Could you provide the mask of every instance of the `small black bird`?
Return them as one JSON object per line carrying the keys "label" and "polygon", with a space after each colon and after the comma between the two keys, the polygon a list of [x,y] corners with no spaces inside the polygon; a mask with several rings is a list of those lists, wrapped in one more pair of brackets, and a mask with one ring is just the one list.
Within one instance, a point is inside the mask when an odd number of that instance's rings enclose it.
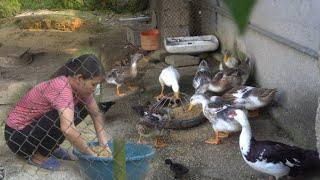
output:
{"label": "small black bird", "polygon": [[106,102],[99,102],[98,104],[99,108],[102,113],[106,113],[115,103],[116,102],[110,101]]}
{"label": "small black bird", "polygon": [[172,160],[168,159],[166,159],[165,162],[166,164],[170,165],[170,170],[173,171],[174,175],[174,179],[178,179],[183,177],[182,176],[186,174],[187,172],[188,174],[189,169],[184,166],[181,164],[177,163],[173,163]]}

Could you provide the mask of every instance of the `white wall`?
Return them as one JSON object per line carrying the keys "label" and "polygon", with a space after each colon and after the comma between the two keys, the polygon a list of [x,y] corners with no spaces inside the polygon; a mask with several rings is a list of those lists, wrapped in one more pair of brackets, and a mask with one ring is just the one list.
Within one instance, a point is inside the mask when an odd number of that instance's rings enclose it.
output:
{"label": "white wall", "polygon": [[[315,135],[314,126],[316,111],[318,105],[317,100],[320,93],[320,76],[318,64],[318,60],[312,57],[297,51],[287,46],[277,42],[248,28],[245,36],[239,37],[233,22],[225,16],[217,15],[217,34],[224,48],[233,48],[235,43],[240,49],[253,57],[255,61],[255,78],[260,86],[270,88],[277,88],[284,93],[281,102],[281,107],[273,108],[272,112],[276,120],[286,131],[290,133],[298,145],[309,147],[315,147]],[[320,44],[320,1],[314,0],[259,0],[255,6],[250,21],[251,23],[304,46],[313,49],[317,51]]]}

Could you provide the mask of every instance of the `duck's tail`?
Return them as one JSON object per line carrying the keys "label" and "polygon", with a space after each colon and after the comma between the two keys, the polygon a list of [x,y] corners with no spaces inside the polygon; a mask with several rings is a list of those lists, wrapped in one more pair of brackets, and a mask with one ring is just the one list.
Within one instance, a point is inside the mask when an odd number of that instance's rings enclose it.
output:
{"label": "duck's tail", "polygon": [[209,71],[209,67],[207,62],[205,62],[207,61],[203,59],[200,63],[198,67],[198,71]]}
{"label": "duck's tail", "polygon": [[249,75],[249,76],[253,74],[254,66],[253,61],[248,57],[247,57],[242,64],[244,67],[244,69],[246,69]]}
{"label": "duck's tail", "polygon": [[143,117],[144,116],[145,108],[144,106],[139,105],[137,106],[131,106],[131,108],[140,116],[138,117]]}
{"label": "duck's tail", "polygon": [[107,101],[109,102],[102,102],[98,103],[99,109],[104,113],[105,113],[116,103],[112,101]]}
{"label": "duck's tail", "polygon": [[271,102],[269,103],[276,102],[277,96],[278,91],[275,89],[264,89],[264,90],[261,96],[262,96],[262,99],[266,102]]}
{"label": "duck's tail", "polygon": [[317,151],[311,150],[307,150],[305,153],[305,158],[306,156],[305,162],[303,164],[303,168],[301,174],[302,172],[304,176],[320,177],[320,162],[319,153]]}

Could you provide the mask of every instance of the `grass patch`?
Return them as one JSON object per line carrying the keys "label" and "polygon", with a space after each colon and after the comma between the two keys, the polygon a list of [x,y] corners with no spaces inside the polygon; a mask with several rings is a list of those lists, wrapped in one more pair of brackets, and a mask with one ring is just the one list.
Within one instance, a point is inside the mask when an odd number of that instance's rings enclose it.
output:
{"label": "grass patch", "polygon": [[77,57],[82,55],[85,54],[92,54],[98,57],[99,59],[99,50],[97,48],[93,47],[84,47],[80,49],[74,53],[73,57]]}
{"label": "grass patch", "polygon": [[21,7],[21,4],[19,0],[1,0],[0,3],[0,18],[2,18],[12,16],[16,14],[16,13],[20,11]]}
{"label": "grass patch", "polygon": [[70,9],[86,11],[91,11],[95,10],[106,11],[110,10],[116,13],[136,13],[145,10],[149,7],[149,0],[0,0],[0,18],[8,17],[13,16],[18,13],[24,10],[29,10],[48,9],[52,10],[57,9]]}
{"label": "grass patch", "polygon": [[63,7],[63,3],[61,1],[57,0],[19,0],[21,1],[22,9],[30,10],[45,9],[62,9]]}

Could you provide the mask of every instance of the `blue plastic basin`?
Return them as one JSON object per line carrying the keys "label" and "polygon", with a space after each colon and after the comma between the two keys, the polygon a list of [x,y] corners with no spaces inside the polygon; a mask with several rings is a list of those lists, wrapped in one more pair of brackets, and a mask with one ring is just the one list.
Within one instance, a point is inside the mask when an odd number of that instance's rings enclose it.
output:
{"label": "blue plastic basin", "polygon": [[[138,180],[145,178],[149,170],[149,161],[154,157],[155,151],[151,146],[142,144],[126,143],[125,149],[126,155],[126,175],[127,179]],[[73,149],[73,153],[77,156],[79,160],[78,160],[81,168],[91,179],[96,180],[101,180],[99,179],[108,180],[112,180],[114,176],[113,175],[113,162],[114,162],[112,158],[97,157],[89,155],[85,155],[76,149]],[[94,146],[98,145],[98,142],[91,142],[87,145]],[[113,145],[110,141],[108,144],[111,150],[113,150]]]}

